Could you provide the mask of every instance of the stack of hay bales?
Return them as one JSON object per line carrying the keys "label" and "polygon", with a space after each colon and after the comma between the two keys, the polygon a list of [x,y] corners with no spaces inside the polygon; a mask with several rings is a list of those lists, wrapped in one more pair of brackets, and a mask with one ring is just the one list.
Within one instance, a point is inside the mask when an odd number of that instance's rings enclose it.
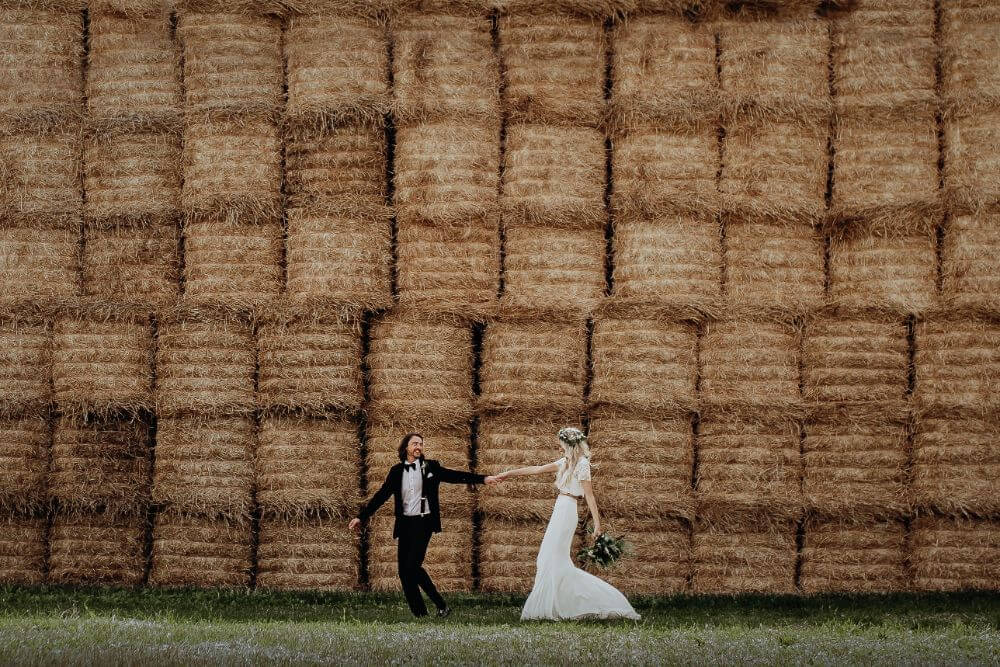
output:
{"label": "stack of hay bales", "polygon": [[86,192],[83,293],[96,301],[140,309],[173,304],[178,294],[181,175],[182,94],[179,44],[173,37],[169,10],[161,3],[151,1],[123,6],[103,5],[90,11],[87,80],[87,140],[84,156],[84,187]]}
{"label": "stack of hay bales", "polygon": [[82,211],[81,168],[83,93],[83,16],[78,5],[65,3],[4,3],[0,11],[0,30],[5,48],[4,68],[0,80],[0,209],[0,281],[3,287],[3,302],[12,305],[44,301],[55,303],[71,300],[77,293],[77,253]]}
{"label": "stack of hay bales", "polygon": [[[368,357],[370,401],[367,410],[367,489],[369,497],[380,488],[391,467],[399,462],[397,449],[401,439],[407,432],[419,432],[423,435],[427,458],[439,460],[444,467],[469,471],[472,462],[473,372],[473,333],[471,325],[461,318],[448,318],[444,312],[427,312],[403,307],[381,314],[372,324]],[[442,532],[434,537],[424,565],[441,590],[471,590],[474,582],[472,564],[474,495],[463,486],[444,484],[440,489]],[[390,506],[382,508],[369,526],[368,574],[371,587],[376,590],[398,590],[395,544],[392,539],[393,512]]]}
{"label": "stack of hay bales", "polygon": [[361,370],[361,332],[357,322],[351,318],[304,313],[288,308],[268,314],[258,328],[258,402],[261,408],[261,422],[256,457],[256,499],[261,509],[257,585],[265,588],[347,590],[355,589],[358,577],[357,546],[353,535],[343,525],[356,509],[359,495],[360,453],[357,417],[363,398]]}
{"label": "stack of hay bales", "polygon": [[194,311],[180,310],[160,322],[156,355],[156,402],[158,423],[152,499],[159,505],[153,530],[151,584],[159,586],[246,586],[250,577],[251,513],[253,506],[253,457],[255,436],[255,359],[252,327],[247,320],[225,310]]}
{"label": "stack of hay bales", "polygon": [[251,307],[276,296],[282,284],[282,155],[278,121],[284,100],[284,78],[281,48],[281,22],[276,17],[257,14],[228,12],[215,5],[204,10],[184,9],[178,13],[177,33],[183,46],[184,120],[183,151],[184,268],[183,299],[191,304],[225,304],[232,307]]}
{"label": "stack of hay bales", "polygon": [[830,308],[817,312],[806,324],[803,339],[803,392],[811,407],[803,438],[803,489],[810,515],[805,527],[800,585],[805,592],[851,591],[855,592],[904,590],[908,585],[904,561],[904,523],[909,506],[906,488],[910,426],[908,395],[909,350],[906,324],[898,315],[878,309]]}
{"label": "stack of hay bales", "polygon": [[935,86],[934,3],[928,0],[915,3],[902,0],[866,0],[834,19],[833,82],[837,116],[834,140],[831,223],[833,228],[829,257],[830,295],[835,302],[852,306],[877,307],[904,315],[923,312],[932,305],[936,281],[935,228],[940,223],[941,207],[939,189]]}
{"label": "stack of hay bales", "polygon": [[363,11],[327,11],[321,4],[314,12],[289,17],[283,38],[287,62],[287,101],[285,151],[285,186],[288,198],[287,225],[287,299],[319,310],[343,306],[382,308],[392,301],[391,253],[391,212],[387,205],[387,180],[384,119],[389,107],[388,46],[384,16],[369,8]]}
{"label": "stack of hay bales", "polygon": [[454,13],[412,10],[404,2],[392,19],[395,118],[396,122],[394,177],[397,216],[399,303],[427,310],[482,316],[495,310],[499,278],[499,203],[498,194],[500,158],[500,70],[492,41],[490,18],[484,6]]}
{"label": "stack of hay bales", "polygon": [[919,411],[913,445],[913,499],[921,516],[913,525],[911,559],[917,588],[921,590],[946,590],[966,588],[993,588],[1000,573],[997,564],[998,537],[1000,458],[996,446],[1000,433],[997,393],[1000,383],[1000,322],[988,303],[978,302],[965,308],[933,313],[915,329],[916,397]]}
{"label": "stack of hay bales", "polygon": [[612,133],[613,294],[615,301],[688,307],[704,312],[713,312],[720,301],[722,262],[718,215],[720,208],[717,188],[719,105],[715,36],[710,24],[695,23],[677,15],[654,15],[634,17],[615,26],[612,41],[611,129]]}

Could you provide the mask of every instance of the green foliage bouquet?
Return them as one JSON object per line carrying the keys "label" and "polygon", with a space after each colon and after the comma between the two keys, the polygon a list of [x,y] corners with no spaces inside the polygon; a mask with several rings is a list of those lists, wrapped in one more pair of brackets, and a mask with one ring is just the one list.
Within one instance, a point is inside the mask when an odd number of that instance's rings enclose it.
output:
{"label": "green foliage bouquet", "polygon": [[[631,554],[631,545],[624,540],[624,536],[614,537],[603,531],[596,539],[593,545],[581,548],[577,553],[577,559],[584,567],[595,566],[601,569],[607,569],[613,566],[623,557]],[[588,533],[593,533],[593,528],[588,526]]]}

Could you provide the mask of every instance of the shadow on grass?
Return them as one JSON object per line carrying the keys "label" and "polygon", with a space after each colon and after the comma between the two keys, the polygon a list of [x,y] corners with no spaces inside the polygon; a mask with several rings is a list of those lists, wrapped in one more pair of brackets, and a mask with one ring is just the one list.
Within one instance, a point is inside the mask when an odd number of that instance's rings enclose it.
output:
{"label": "shadow on grass", "polygon": [[[400,594],[244,591],[240,590],[137,589],[0,586],[0,615],[9,617],[40,616],[97,616],[112,615],[144,619],[167,618],[174,620],[253,623],[281,621],[304,622],[367,622],[392,623],[413,621]],[[859,626],[901,625],[914,631],[943,628],[958,622],[975,622],[1000,630],[1000,592],[969,592],[965,593],[801,596],[779,595],[633,597],[634,606],[643,616],[642,625],[663,628],[692,626],[747,627],[801,625],[815,626],[832,623]],[[518,623],[524,596],[462,593],[445,596],[455,611],[447,622],[482,625]]]}

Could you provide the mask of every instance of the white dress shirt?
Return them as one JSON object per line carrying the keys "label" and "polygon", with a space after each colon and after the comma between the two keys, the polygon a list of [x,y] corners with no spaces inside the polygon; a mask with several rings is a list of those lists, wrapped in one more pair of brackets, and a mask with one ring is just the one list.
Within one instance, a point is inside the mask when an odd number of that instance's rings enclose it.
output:
{"label": "white dress shirt", "polygon": [[412,469],[406,469],[404,461],[404,468],[402,482],[402,494],[403,512],[405,516],[419,516],[421,513],[422,485],[422,478],[421,463],[419,458]]}

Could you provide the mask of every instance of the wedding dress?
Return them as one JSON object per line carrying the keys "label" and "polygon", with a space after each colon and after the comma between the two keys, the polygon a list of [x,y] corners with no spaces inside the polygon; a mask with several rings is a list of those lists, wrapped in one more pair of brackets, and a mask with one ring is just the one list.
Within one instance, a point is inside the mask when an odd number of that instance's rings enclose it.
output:
{"label": "wedding dress", "polygon": [[[544,534],[536,561],[536,573],[532,590],[526,601],[521,614],[521,620],[545,619],[560,620],[588,618],[624,618],[638,620],[639,616],[622,593],[608,583],[589,573],[574,566],[570,554],[573,536],[578,523],[577,500],[559,493],[551,517]],[[583,496],[581,480],[590,480],[589,459],[581,459],[572,473],[563,469],[567,461],[563,458],[558,461],[559,467],[557,478],[560,491],[579,497]]]}

